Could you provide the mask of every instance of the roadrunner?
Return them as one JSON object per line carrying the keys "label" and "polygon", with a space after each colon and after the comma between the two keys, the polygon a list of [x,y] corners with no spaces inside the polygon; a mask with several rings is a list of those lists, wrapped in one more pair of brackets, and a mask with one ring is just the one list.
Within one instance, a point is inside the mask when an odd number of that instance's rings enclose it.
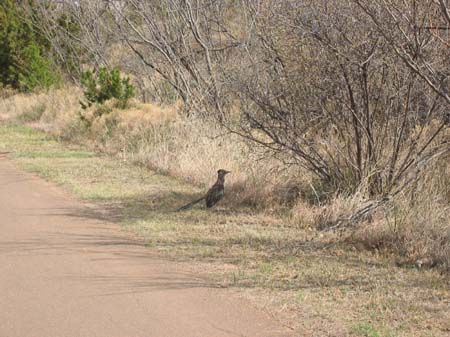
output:
{"label": "roadrunner", "polygon": [[178,211],[185,210],[191,207],[204,199],[206,202],[206,208],[210,208],[216,204],[217,202],[221,200],[224,194],[224,183],[226,174],[230,173],[230,171],[223,170],[222,168],[217,171],[218,176],[217,180],[213,186],[209,189],[206,195],[176,210]]}

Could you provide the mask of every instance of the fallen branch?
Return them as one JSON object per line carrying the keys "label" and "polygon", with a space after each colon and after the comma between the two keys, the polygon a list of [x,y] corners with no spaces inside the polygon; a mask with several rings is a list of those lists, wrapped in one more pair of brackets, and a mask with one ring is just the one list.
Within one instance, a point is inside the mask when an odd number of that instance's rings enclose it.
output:
{"label": "fallen branch", "polygon": [[339,219],[331,226],[325,228],[320,231],[323,232],[332,231],[340,228],[345,225],[355,224],[359,221],[366,215],[378,208],[393,200],[394,197],[401,192],[406,190],[409,186],[414,186],[414,182],[416,182],[421,176],[422,171],[427,168],[432,160],[437,158],[442,157],[450,152],[450,148],[445,148],[439,151],[433,152],[423,158],[420,162],[416,162],[416,169],[414,173],[415,174],[411,174],[411,178],[405,180],[396,190],[385,196],[380,199],[372,201],[368,204],[354,213],[348,217]]}
{"label": "fallen branch", "polygon": [[392,196],[386,196],[378,200],[373,201],[364,207],[360,209],[347,218],[342,218],[338,219],[334,225],[321,230],[323,232],[336,230],[346,224],[352,224],[356,223],[369,213],[374,210],[390,201],[392,198]]}

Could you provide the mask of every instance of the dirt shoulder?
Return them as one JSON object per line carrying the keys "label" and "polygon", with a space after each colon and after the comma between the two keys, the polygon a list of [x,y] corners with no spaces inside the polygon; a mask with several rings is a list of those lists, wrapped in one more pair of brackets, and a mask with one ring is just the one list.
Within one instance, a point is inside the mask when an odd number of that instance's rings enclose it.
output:
{"label": "dirt shoulder", "polygon": [[[1,285],[2,289],[15,289],[5,303],[12,303],[3,315],[19,315],[15,299],[26,302],[35,323],[41,320],[52,327],[58,322],[66,320],[69,327],[89,321],[99,331],[108,325],[122,331],[117,326],[123,323],[140,330],[131,330],[130,336],[138,336],[147,328],[139,324],[152,318],[153,310],[144,303],[160,298],[158,321],[164,321],[166,329],[154,336],[177,336],[172,331],[178,323],[185,330],[184,337],[192,322],[211,322],[205,313],[220,308],[211,320],[222,318],[221,325],[208,324],[210,333],[203,336],[226,336],[226,329],[249,336],[265,336],[257,331],[283,335],[297,331],[306,336],[449,336],[450,300],[448,278],[435,271],[419,271],[409,267],[397,267],[393,259],[333,242],[332,238],[318,238],[315,234],[286,224],[283,220],[242,209],[234,210],[222,208],[207,212],[200,205],[184,213],[172,211],[200,194],[200,190],[176,180],[110,157],[100,156],[76,146],[55,142],[43,133],[19,126],[0,126],[0,151],[13,151],[10,155],[18,166],[58,184],[85,203],[81,203],[61,194],[61,190],[7,168],[2,181],[2,210],[11,219],[4,225],[1,246],[2,269],[7,280]],[[55,318],[47,317],[39,305],[44,297],[59,299],[47,307]],[[11,190],[20,185],[30,200],[18,196],[14,207]],[[127,313],[123,303],[134,303],[141,311],[126,316],[129,320],[119,318]],[[282,323],[250,307],[255,304],[282,319]],[[181,310],[183,319],[177,323],[167,320],[177,310]],[[48,205],[32,207],[33,203],[44,202],[46,190],[49,194]],[[185,301],[199,304],[198,309],[185,309]],[[22,262],[22,276],[20,283],[15,276]],[[80,311],[83,316],[70,318],[72,310]],[[93,311],[88,311],[95,303],[102,303]],[[129,232],[138,234],[140,239],[131,238]],[[75,304],[71,291],[80,298]],[[116,312],[108,312],[109,306],[117,308]],[[118,223],[127,231],[118,232]],[[96,324],[95,315],[103,317]],[[12,321],[5,316],[0,322]],[[237,300],[236,295],[250,300]],[[22,330],[20,336],[31,335]],[[36,223],[42,217],[47,220]]]}

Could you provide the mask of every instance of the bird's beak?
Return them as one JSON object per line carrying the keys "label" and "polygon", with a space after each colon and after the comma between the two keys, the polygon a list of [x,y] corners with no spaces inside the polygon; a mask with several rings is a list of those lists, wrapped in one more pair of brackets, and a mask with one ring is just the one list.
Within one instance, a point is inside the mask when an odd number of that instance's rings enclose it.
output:
{"label": "bird's beak", "polygon": [[231,171],[226,171],[225,174],[231,173]]}

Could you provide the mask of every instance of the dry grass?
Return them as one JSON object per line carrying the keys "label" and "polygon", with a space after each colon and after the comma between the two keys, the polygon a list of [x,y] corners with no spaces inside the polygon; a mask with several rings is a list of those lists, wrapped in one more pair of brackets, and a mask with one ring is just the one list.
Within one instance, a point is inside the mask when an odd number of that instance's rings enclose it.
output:
{"label": "dry grass", "polygon": [[[289,223],[302,228],[320,228],[348,216],[367,202],[364,188],[352,195],[335,195],[322,200],[323,193],[308,172],[287,168],[258,148],[235,135],[227,133],[213,123],[194,118],[185,118],[177,114],[181,105],[161,106],[134,102],[128,110],[117,110],[110,104],[100,108],[105,112],[100,118],[92,118],[97,106],[82,112],[78,102],[82,94],[79,88],[69,87],[44,93],[12,95],[10,91],[2,91],[3,98],[0,102],[0,115],[2,119],[18,120],[49,132],[58,138],[85,145],[94,150],[108,153],[126,161],[150,168],[158,172],[181,178],[204,189],[213,182],[216,169],[223,168],[233,171],[227,182],[228,192],[234,196],[225,202],[228,208],[252,207],[269,214],[282,212]],[[450,199],[450,174],[448,165],[443,165],[425,176],[413,189],[413,193],[401,195],[392,203],[380,210],[345,236],[349,242],[357,243],[366,249],[394,252],[409,264],[425,258],[448,269],[450,265],[450,226],[446,216]],[[79,118],[80,113],[93,121],[88,129]]]}
{"label": "dry grass", "polygon": [[92,205],[77,216],[106,220],[119,223],[129,229],[140,233],[154,252],[187,265],[196,273],[206,273],[219,286],[231,288],[272,312],[279,312],[284,323],[298,330],[301,336],[448,336],[449,330],[450,299],[448,278],[434,270],[421,272],[407,265],[399,267],[387,256],[375,251],[360,250],[353,244],[343,243],[337,235],[318,237],[315,233],[291,224],[277,217],[256,213],[251,209],[230,210],[229,206],[206,212],[200,205],[186,212],[173,212],[174,208],[192,199],[201,189],[170,177],[159,175],[142,167],[107,156],[98,156],[84,147],[58,143],[46,134],[29,128],[0,126],[0,151],[13,149],[16,162],[23,168],[35,172],[65,187]]}
{"label": "dry grass", "polygon": [[413,263],[420,260],[429,260],[428,267],[438,265],[447,270],[450,270],[450,226],[448,214],[450,209],[450,180],[449,167],[445,164],[427,174],[412,187],[412,191],[399,196],[393,202],[377,213],[371,221],[362,225],[360,230],[354,232],[350,240],[362,242],[368,248],[394,252],[401,257],[402,263]]}
{"label": "dry grass", "polygon": [[[92,118],[97,106],[85,111],[80,109],[78,101],[81,96],[80,88],[69,87],[64,89],[33,95],[18,94],[7,98],[0,104],[0,114],[5,119],[15,119],[51,133],[59,139],[87,145],[92,149],[111,154],[120,158],[190,182],[203,187],[209,186],[214,179],[216,170],[224,168],[233,172],[229,177],[228,188],[236,198],[229,201],[228,206],[258,206],[260,210],[278,209],[296,199],[299,194],[299,185],[309,186],[311,182],[311,175],[285,168],[280,162],[270,157],[264,152],[245,142],[238,136],[226,133],[213,123],[194,118],[188,119],[177,114],[180,105],[162,106],[134,102],[128,110],[116,110],[111,103],[101,108],[106,112],[99,118]],[[92,120],[92,124],[88,129],[79,118],[80,113],[88,119]]]}
{"label": "dry grass", "polygon": [[55,130],[63,127],[65,123],[68,123],[76,111],[81,93],[80,89],[75,87],[71,87],[51,91],[31,94],[22,94],[16,93],[3,98],[0,102],[0,113],[3,119],[11,119],[15,118],[29,123],[38,122],[40,127]]}
{"label": "dry grass", "polygon": [[213,123],[194,118],[187,118],[177,115],[174,108],[163,108],[165,118],[161,118],[161,108],[147,104],[147,111],[138,106],[134,107],[131,112],[115,111],[108,115],[97,120],[92,127],[92,133],[96,143],[103,151],[115,154],[126,160],[148,167],[162,173],[181,178],[194,184],[205,188],[212,183],[218,169],[223,168],[234,172],[229,177],[227,187],[236,197],[229,202],[229,206],[258,206],[267,210],[295,198],[290,188],[300,182],[292,172],[284,169],[278,161],[265,157],[265,153],[259,151],[235,135],[226,133]]}
{"label": "dry grass", "polygon": [[[233,171],[226,185],[233,198],[226,201],[227,208],[252,207],[269,214],[275,211],[288,216],[289,223],[302,228],[320,228],[347,216],[368,202],[363,187],[356,194],[328,196],[323,202],[323,193],[309,173],[286,167],[263,151],[235,135],[228,133],[213,123],[195,118],[185,118],[179,115],[180,103],[169,106],[160,106],[135,102],[126,110],[116,110],[112,104],[81,111],[78,101],[82,94],[79,88],[69,87],[44,93],[12,95],[10,91],[2,91],[3,98],[0,102],[0,115],[3,119],[18,120],[49,132],[58,138],[85,145],[94,150],[108,153],[126,161],[147,167],[162,173],[181,178],[204,189],[213,182],[216,169],[223,168]],[[425,176],[413,189],[412,193],[402,195],[361,224],[358,229],[345,236],[350,242],[359,243],[366,248],[394,252],[411,263],[423,258],[432,259],[433,263],[450,268],[450,226],[446,216],[450,199],[450,170],[448,165],[443,165]],[[89,129],[80,119],[80,113],[93,122]],[[93,118],[96,109],[103,109],[103,115],[98,118]]]}

